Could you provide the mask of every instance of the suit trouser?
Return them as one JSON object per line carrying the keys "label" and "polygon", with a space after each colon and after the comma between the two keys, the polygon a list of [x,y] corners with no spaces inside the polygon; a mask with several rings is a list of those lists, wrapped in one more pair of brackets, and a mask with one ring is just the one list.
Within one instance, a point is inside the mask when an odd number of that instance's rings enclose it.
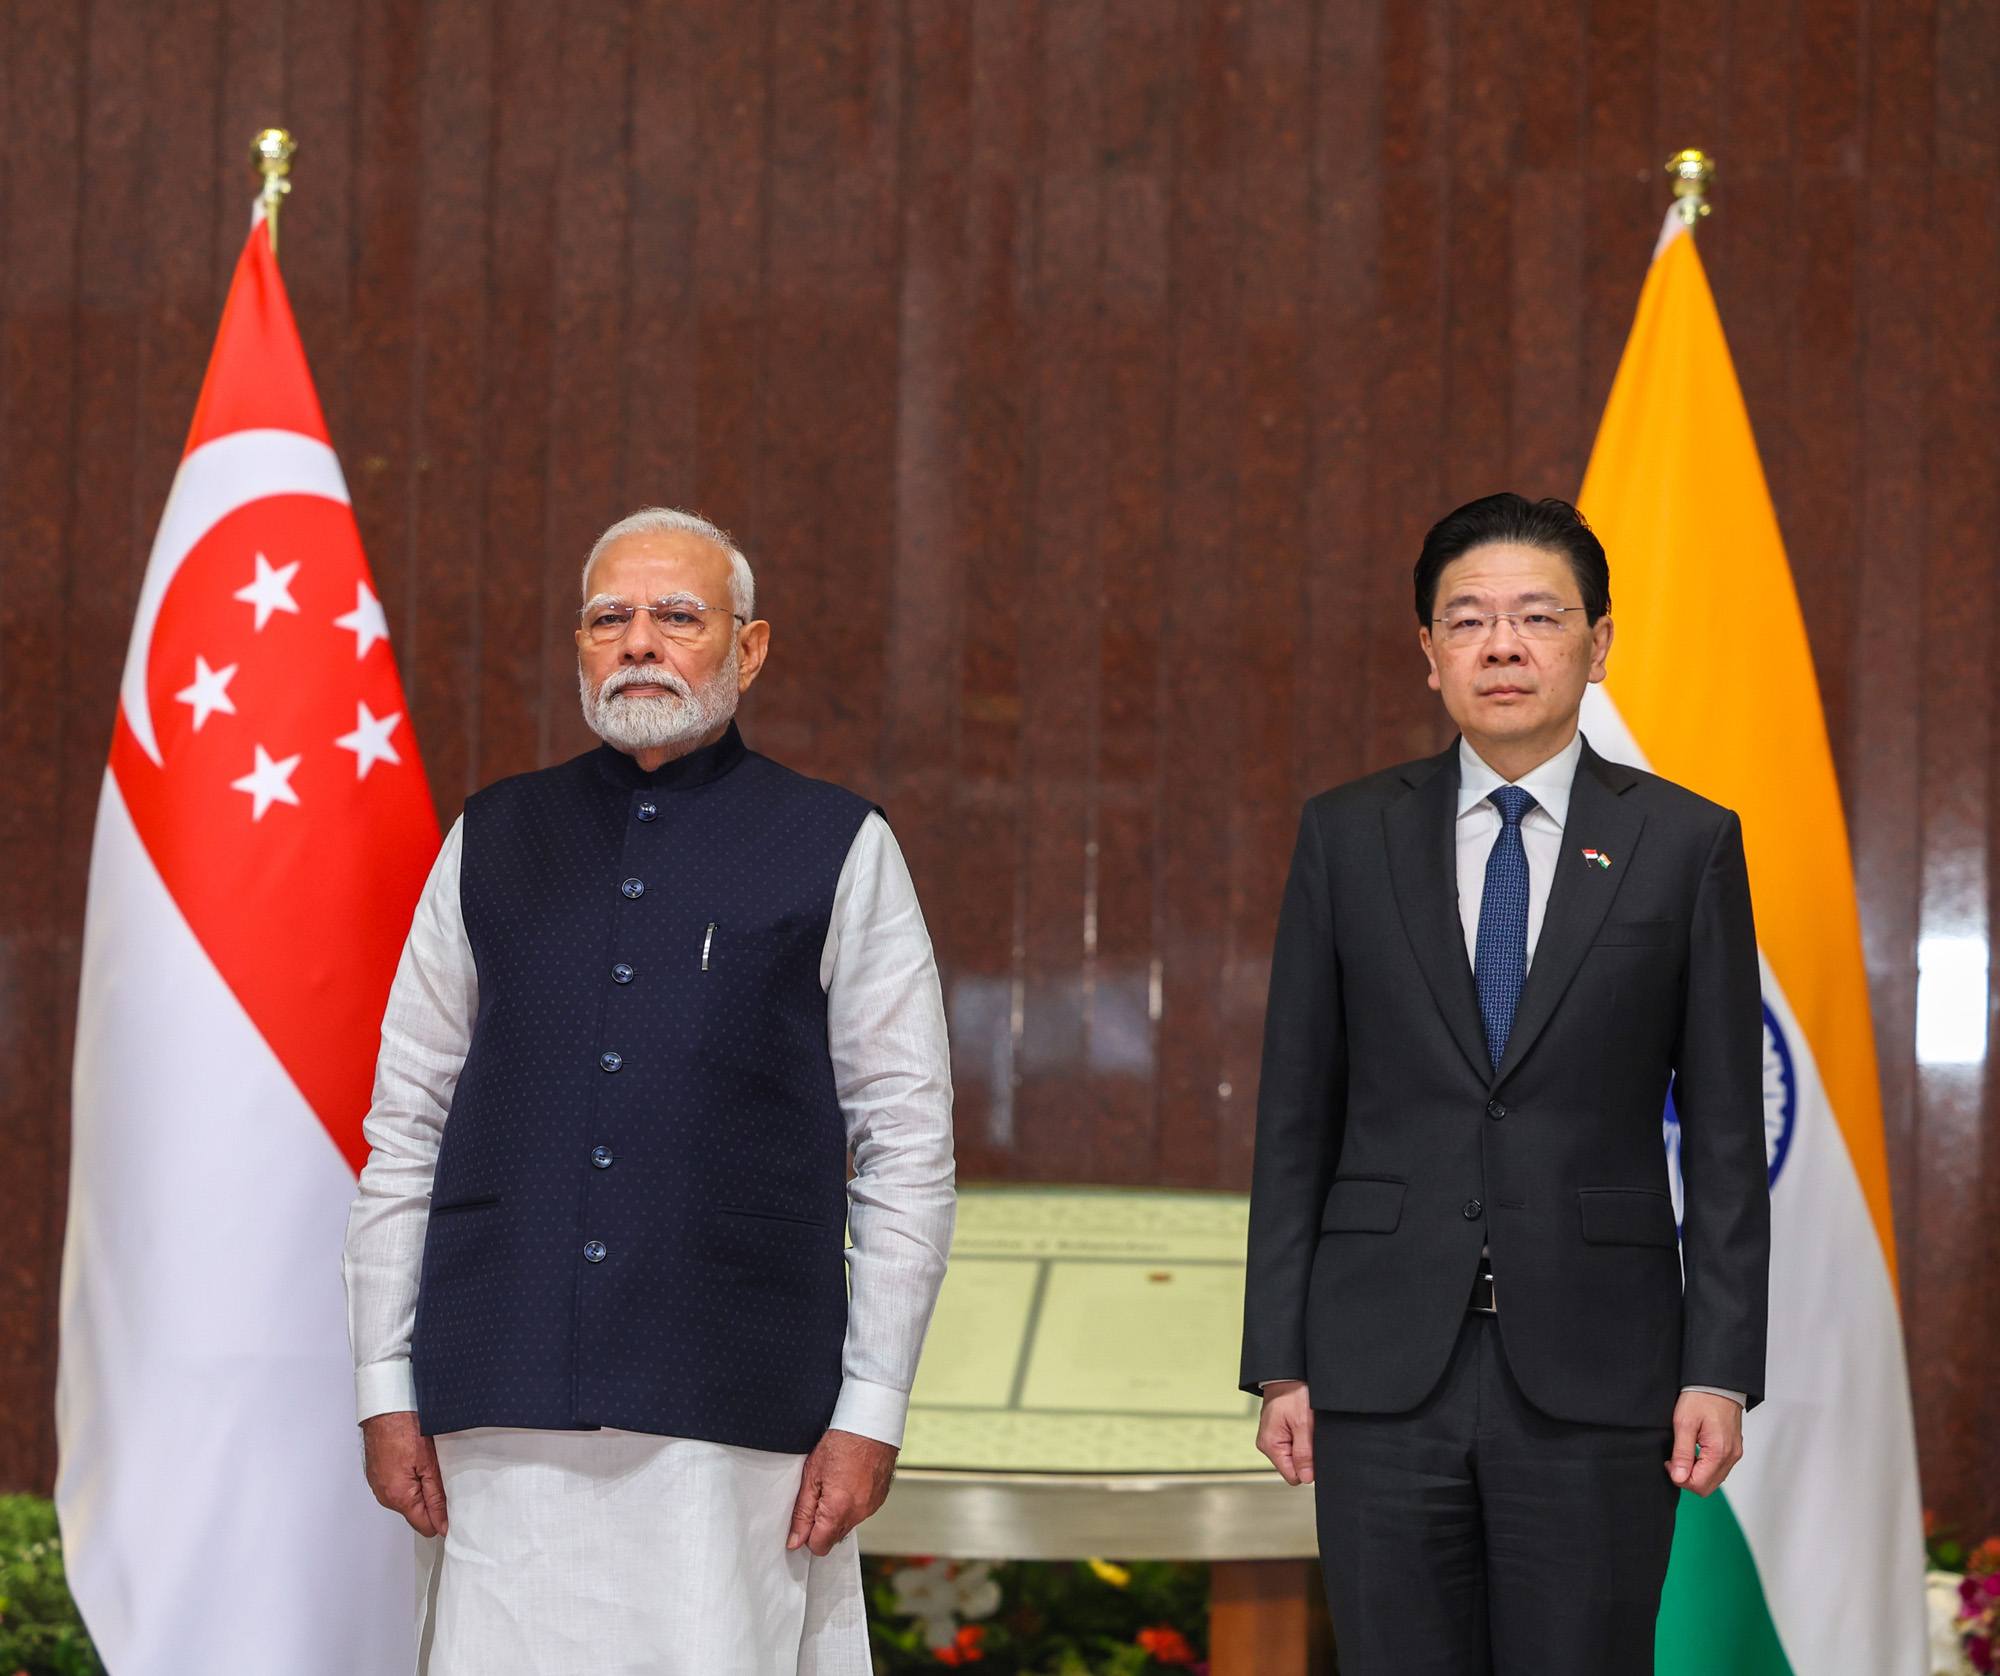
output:
{"label": "suit trouser", "polygon": [[1319,1412],[1314,1447],[1321,1555],[1342,1676],[1645,1676],[1654,1671],[1654,1633],[1679,1494],[1663,1470],[1672,1446],[1671,1424],[1643,1429],[1582,1425],[1552,1419],[1529,1403],[1507,1366],[1495,1317],[1469,1313],[1442,1380],[1418,1409],[1395,1415]]}

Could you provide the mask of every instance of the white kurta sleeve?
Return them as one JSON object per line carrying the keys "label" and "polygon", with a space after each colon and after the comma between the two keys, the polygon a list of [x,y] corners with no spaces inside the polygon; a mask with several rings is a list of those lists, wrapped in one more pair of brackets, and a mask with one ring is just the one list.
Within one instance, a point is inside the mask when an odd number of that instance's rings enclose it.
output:
{"label": "white kurta sleeve", "polygon": [[829,1045],[854,1168],[849,1185],[849,1310],[841,1388],[831,1426],[900,1447],[919,1354],[943,1276],[955,1217],[949,1056],[943,1000],[931,943],[904,859],[885,820],[871,813],[856,836],[839,880],[820,973],[827,990]]}
{"label": "white kurta sleeve", "polygon": [[416,1408],[409,1352],[432,1184],[444,1124],[467,1051],[477,1007],[477,973],[463,919],[460,894],[462,819],[448,833],[420,898],[387,1003],[371,1107],[363,1129],[371,1149],[350,1214],[344,1252],[350,1343],[356,1369],[357,1418]]}

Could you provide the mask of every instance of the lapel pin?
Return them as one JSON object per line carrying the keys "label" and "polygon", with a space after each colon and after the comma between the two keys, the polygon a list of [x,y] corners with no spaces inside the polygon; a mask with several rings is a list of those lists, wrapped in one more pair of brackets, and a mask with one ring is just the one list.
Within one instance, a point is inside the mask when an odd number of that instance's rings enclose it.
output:
{"label": "lapel pin", "polygon": [[1584,848],[1581,853],[1586,862],[1601,870],[1608,870],[1612,864],[1609,854],[1593,848]]}

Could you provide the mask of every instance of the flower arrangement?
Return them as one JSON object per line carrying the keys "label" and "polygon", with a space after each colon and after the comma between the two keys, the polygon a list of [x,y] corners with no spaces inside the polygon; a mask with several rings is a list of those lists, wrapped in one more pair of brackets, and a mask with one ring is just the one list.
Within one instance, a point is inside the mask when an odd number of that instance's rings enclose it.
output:
{"label": "flower arrangement", "polygon": [[1955,1538],[1939,1532],[1930,1513],[1924,1517],[1930,1569],[1927,1580],[1934,1676],[1993,1676],[2000,1671],[2000,1537],[1990,1538],[1969,1550]]}
{"label": "flower arrangement", "polygon": [[1957,1627],[1967,1661],[1982,1676],[1992,1676],[2000,1667],[2000,1537],[1981,1542],[1968,1556],[1966,1573],[1959,1582],[1958,1592],[1960,1603]]}
{"label": "flower arrangement", "polygon": [[1206,1676],[1207,1566],[1173,1562],[1139,1562],[1123,1565],[1100,1559],[1074,1563],[966,1562],[921,1558],[871,1558],[864,1563],[876,1676],[899,1676],[975,1666],[979,1676]]}
{"label": "flower arrangement", "polygon": [[103,1668],[68,1591],[60,1537],[52,1504],[41,1496],[0,1494],[0,1671],[16,1676],[103,1676]]}

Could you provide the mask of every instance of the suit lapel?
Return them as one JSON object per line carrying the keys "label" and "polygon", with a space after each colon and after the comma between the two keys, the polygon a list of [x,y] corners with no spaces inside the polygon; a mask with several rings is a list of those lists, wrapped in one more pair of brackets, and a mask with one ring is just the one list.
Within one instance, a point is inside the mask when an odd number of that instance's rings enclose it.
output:
{"label": "suit lapel", "polygon": [[1458,907],[1455,835],[1459,778],[1456,741],[1442,756],[1412,767],[1413,788],[1383,811],[1388,863],[1395,897],[1413,952],[1450,1031],[1483,1082],[1492,1074]]}
{"label": "suit lapel", "polygon": [[[1576,773],[1545,914],[1496,1084],[1512,1073],[1540,1035],[1578,971],[1612,905],[1631,864],[1644,823],[1644,814],[1622,796],[1637,780],[1630,770],[1599,757],[1586,743]],[[1599,867],[1584,857],[1586,847],[1612,858],[1609,868]]]}

